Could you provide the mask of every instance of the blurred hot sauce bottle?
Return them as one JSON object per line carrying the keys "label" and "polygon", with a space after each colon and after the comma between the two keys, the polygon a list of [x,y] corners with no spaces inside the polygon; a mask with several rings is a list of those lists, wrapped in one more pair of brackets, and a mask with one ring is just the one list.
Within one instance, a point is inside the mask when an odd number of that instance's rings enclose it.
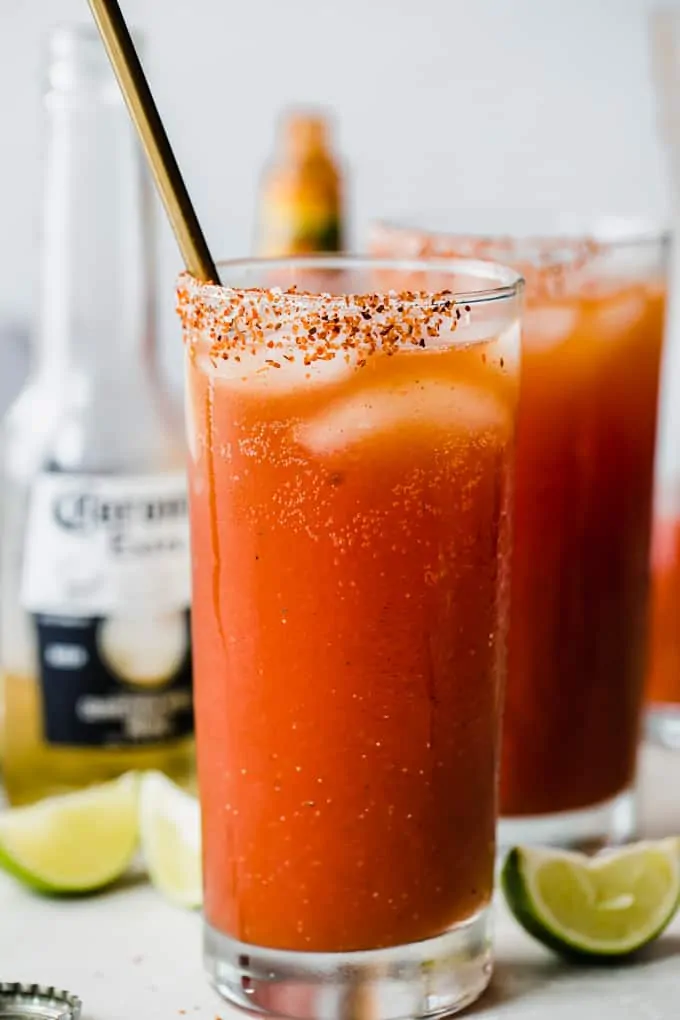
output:
{"label": "blurred hot sauce bottle", "polygon": [[275,158],[265,170],[261,187],[257,252],[259,256],[279,257],[320,252],[337,252],[343,249],[343,214],[342,177],[328,142],[328,122],[322,115],[295,111],[284,116]]}

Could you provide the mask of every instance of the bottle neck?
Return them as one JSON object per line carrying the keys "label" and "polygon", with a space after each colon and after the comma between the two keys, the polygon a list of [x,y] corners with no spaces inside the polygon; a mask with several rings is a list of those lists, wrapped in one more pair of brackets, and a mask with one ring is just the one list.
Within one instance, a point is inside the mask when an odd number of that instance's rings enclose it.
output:
{"label": "bottle neck", "polygon": [[150,202],[137,142],[113,75],[100,71],[94,81],[61,90],[53,88],[46,96],[47,140],[43,225],[40,319],[36,371],[54,377],[76,374],[114,379],[153,361]]}
{"label": "bottle neck", "polygon": [[332,158],[328,143],[327,125],[321,117],[300,115],[290,115],[282,128],[281,150],[284,160],[294,164],[303,164],[309,162],[332,162]]}

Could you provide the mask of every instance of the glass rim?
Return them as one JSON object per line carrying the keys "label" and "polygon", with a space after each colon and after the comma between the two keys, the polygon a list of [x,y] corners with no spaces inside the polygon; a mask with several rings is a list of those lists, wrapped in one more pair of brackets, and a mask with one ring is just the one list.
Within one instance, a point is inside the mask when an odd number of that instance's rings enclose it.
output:
{"label": "glass rim", "polygon": [[[545,230],[520,230],[504,229],[502,210],[498,213],[500,230],[490,231],[480,228],[466,229],[466,224],[454,229],[454,223],[448,224],[445,216],[443,226],[434,226],[432,221],[437,214],[431,212],[420,216],[381,216],[372,220],[371,231],[398,231],[401,235],[408,234],[424,239],[428,238],[443,242],[479,242],[487,245],[490,253],[497,247],[498,254],[491,255],[494,261],[507,251],[509,256],[513,245],[520,258],[530,258],[539,254],[558,263],[573,257],[574,246],[590,246],[593,252],[608,252],[629,248],[658,246],[666,249],[672,241],[673,229],[668,223],[650,217],[607,215],[598,219],[566,214],[562,217],[557,216],[550,222],[550,211],[546,212],[548,223]],[[534,217],[542,215],[539,210],[532,213]]]}
{"label": "glass rim", "polygon": [[[456,304],[473,306],[520,297],[525,284],[522,274],[515,269],[496,261],[458,257],[394,258],[342,252],[335,254],[320,254],[277,257],[251,257],[217,261],[216,266],[223,280],[227,271],[294,269],[368,269],[409,273],[420,272],[475,277],[482,281],[495,281],[494,285],[473,291],[452,289],[447,292]],[[201,281],[185,270],[179,277],[179,284],[187,288],[190,298],[213,303],[241,298],[253,300],[276,292],[293,299],[302,307],[313,307],[321,302],[331,307],[346,306],[346,298],[378,298],[384,293],[396,294],[394,290],[365,290],[332,294],[322,291],[286,290],[279,285],[270,286],[256,285],[250,287]],[[412,305],[426,304],[428,297],[436,300],[443,291],[410,291]],[[403,304],[409,304],[409,299],[404,299]]]}

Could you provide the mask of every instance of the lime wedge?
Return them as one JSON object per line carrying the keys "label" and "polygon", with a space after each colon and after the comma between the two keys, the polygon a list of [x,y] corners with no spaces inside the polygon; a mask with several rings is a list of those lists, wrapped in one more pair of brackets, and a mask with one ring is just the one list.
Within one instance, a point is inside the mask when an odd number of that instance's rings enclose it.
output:
{"label": "lime wedge", "polygon": [[545,848],[516,847],[509,852],[502,870],[502,887],[511,912],[528,933],[561,955],[576,957],[621,957],[636,951],[659,935],[669,923],[680,904],[680,838],[673,837],[653,842],[642,842],[589,858],[581,854]]}
{"label": "lime wedge", "polygon": [[138,777],[131,773],[110,782],[73,793],[49,798],[30,806],[11,809],[0,813],[0,866],[21,881],[38,891],[51,894],[82,893],[98,889],[113,882],[124,873],[136,851],[138,834],[137,811]]}
{"label": "lime wedge", "polygon": [[187,793],[159,772],[148,772],[143,776],[140,799],[140,826],[142,850],[148,872],[152,882],[169,900],[178,905],[189,908],[197,908],[202,904],[200,808],[196,798]]}

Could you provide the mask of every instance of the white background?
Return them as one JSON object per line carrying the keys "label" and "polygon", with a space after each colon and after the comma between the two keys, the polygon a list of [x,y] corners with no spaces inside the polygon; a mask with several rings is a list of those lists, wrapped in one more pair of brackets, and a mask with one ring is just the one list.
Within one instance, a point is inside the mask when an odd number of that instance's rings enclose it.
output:
{"label": "white background", "polygon": [[[648,32],[652,0],[121,0],[125,15],[147,35],[145,67],[213,251],[221,257],[249,252],[259,173],[271,148],[278,112],[289,102],[329,104],[336,112],[338,144],[350,172],[353,236],[359,240],[372,214],[458,208],[468,204],[526,208],[551,206],[572,212],[665,213],[670,201],[665,159],[658,135]],[[39,237],[42,129],[40,94],[45,34],[56,21],[88,19],[87,0],[0,0],[0,323],[32,321]],[[172,282],[180,263],[169,230],[159,215],[160,261],[159,293],[166,364],[177,370],[180,344],[172,312]]]}

